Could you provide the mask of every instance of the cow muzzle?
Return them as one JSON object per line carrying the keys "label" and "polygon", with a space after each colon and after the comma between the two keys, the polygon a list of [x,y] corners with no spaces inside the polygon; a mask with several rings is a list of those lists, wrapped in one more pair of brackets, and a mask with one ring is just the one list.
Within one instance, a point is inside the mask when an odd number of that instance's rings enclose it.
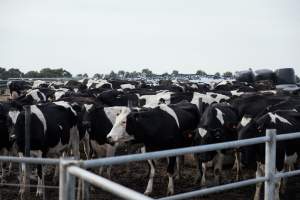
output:
{"label": "cow muzzle", "polygon": [[110,145],[114,145],[116,143],[112,140],[114,139],[110,136],[107,137],[107,141]]}

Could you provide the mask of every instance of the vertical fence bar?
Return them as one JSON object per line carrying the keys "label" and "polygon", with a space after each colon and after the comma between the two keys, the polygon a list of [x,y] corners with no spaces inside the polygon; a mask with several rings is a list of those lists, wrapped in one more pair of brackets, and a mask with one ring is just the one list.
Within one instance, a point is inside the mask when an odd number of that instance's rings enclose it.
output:
{"label": "vertical fence bar", "polygon": [[67,200],[66,183],[66,162],[63,157],[62,159],[61,157],[59,167],[59,200]]}
{"label": "vertical fence bar", "polygon": [[275,196],[275,186],[276,160],[276,130],[274,129],[267,129],[266,132],[266,136],[270,138],[270,139],[271,140],[266,142],[265,153],[265,175],[268,179],[265,182],[264,195],[264,199],[267,200],[274,200]]}
{"label": "vertical fence bar", "polygon": [[68,172],[67,168],[72,165],[76,165],[77,163],[76,161],[68,159],[62,158],[60,159],[59,170],[59,175],[60,173],[59,182],[59,200],[74,200],[75,198],[75,186],[76,180],[74,176],[68,173]]}
{"label": "vertical fence bar", "polygon": [[75,176],[72,175],[66,171],[66,188],[67,198],[70,200],[74,200],[75,198],[75,193],[76,183],[75,185],[76,181]]}
{"label": "vertical fence bar", "polygon": [[[25,114],[25,150],[24,148],[25,157],[30,157],[30,134],[31,116],[31,108],[29,105],[25,105],[27,106],[24,106]],[[26,174],[25,181],[25,195],[27,198],[30,194],[30,188],[28,187],[26,187],[26,185],[30,185],[30,177],[31,173],[30,164],[26,164],[25,167],[25,176]]]}

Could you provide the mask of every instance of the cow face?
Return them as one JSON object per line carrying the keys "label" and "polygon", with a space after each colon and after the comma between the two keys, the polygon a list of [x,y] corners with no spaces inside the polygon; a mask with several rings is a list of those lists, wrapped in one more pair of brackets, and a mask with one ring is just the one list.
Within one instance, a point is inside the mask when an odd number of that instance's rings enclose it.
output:
{"label": "cow face", "polygon": [[91,130],[91,113],[92,113],[94,109],[95,111],[95,106],[92,104],[84,104],[82,110],[82,124],[83,128],[89,132],[90,134]]}
{"label": "cow face", "polygon": [[130,113],[131,112],[130,108],[126,107],[123,107],[121,112],[117,117],[113,126],[113,127],[110,132],[107,136],[107,139],[110,144],[114,144],[116,142],[124,142],[133,139],[133,137],[128,134],[126,130],[127,121],[127,117]]}
{"label": "cow face", "polygon": [[[238,131],[238,136],[239,140],[243,139],[247,139],[262,136],[264,136],[265,132],[265,128],[262,119],[256,120],[253,119]],[[241,154],[241,162],[248,168],[255,168],[255,162],[253,162],[253,160],[257,160],[259,155],[258,155],[260,151],[263,146],[259,144],[260,145],[254,145],[243,147],[240,148]]]}
{"label": "cow face", "polygon": [[14,141],[16,136],[15,136],[14,132],[14,128],[18,118],[20,114],[20,111],[18,110],[10,110],[8,113],[7,124],[9,135],[9,139],[12,141]]}

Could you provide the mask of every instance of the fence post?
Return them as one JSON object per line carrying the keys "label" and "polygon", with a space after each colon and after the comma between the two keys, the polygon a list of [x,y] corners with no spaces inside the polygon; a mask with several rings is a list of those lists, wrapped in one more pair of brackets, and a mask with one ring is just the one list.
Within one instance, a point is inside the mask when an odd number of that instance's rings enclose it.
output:
{"label": "fence post", "polygon": [[265,175],[268,179],[265,182],[264,195],[264,199],[267,200],[274,200],[275,196],[275,184],[276,178],[275,180],[276,166],[276,130],[274,129],[267,129],[266,132],[266,136],[270,138],[270,141],[267,141],[265,145],[266,145],[265,150]]}
{"label": "fence post", "polygon": [[68,160],[63,158],[60,159],[59,170],[59,175],[60,173],[59,182],[59,200],[71,200],[75,199],[75,177],[72,175],[68,173],[67,168],[71,165],[76,164],[76,161],[72,160]]}
{"label": "fence post", "polygon": [[75,176],[72,175],[66,171],[67,175],[66,173],[66,191],[68,200],[74,200],[75,198],[75,193],[76,183],[75,185],[76,181]]}
{"label": "fence post", "polygon": [[60,158],[59,169],[59,200],[67,200],[66,184],[66,161],[62,158]]}
{"label": "fence post", "polygon": [[[30,157],[30,138],[31,114],[31,108],[29,105],[25,105],[27,106],[24,106],[25,114],[25,140],[24,151],[25,157]],[[26,187],[28,185],[30,185],[30,177],[31,173],[30,164],[25,164],[25,176],[26,174],[25,181],[25,195],[27,197],[29,197],[30,193],[30,188],[28,187]]]}

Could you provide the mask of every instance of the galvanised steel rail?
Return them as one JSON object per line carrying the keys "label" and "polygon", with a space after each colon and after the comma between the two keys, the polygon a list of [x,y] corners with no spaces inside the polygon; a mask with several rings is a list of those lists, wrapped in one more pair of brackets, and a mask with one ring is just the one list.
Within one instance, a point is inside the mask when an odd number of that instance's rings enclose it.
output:
{"label": "galvanised steel rail", "polygon": [[[231,148],[239,148],[239,147],[265,143],[265,176],[223,185],[207,188],[185,193],[175,195],[168,197],[160,198],[160,200],[172,200],[187,199],[195,197],[223,191],[255,184],[261,182],[265,182],[265,200],[271,200],[275,199],[275,182],[280,178],[294,176],[300,174],[300,170],[283,173],[276,173],[275,163],[276,163],[276,141],[290,140],[296,138],[300,138],[300,132],[296,133],[284,134],[276,136],[276,130],[266,130],[266,136],[262,137],[215,144],[168,150],[142,154],[130,155],[107,158],[82,161],[81,167],[88,168],[98,167],[108,165],[112,165],[138,161],[148,160],[181,155],[192,153],[199,153]],[[65,196],[61,196],[60,200],[65,199],[72,199],[72,191],[70,185],[74,184],[75,176],[83,179],[89,182],[93,180],[93,184],[103,188],[106,180],[101,179],[91,179],[91,177],[87,178],[86,176],[90,176],[94,177],[96,174],[90,175],[86,173],[84,178],[78,173],[76,174],[71,171],[72,175],[71,176],[67,165],[61,165],[66,168],[64,177],[74,176],[71,178],[65,178],[65,184],[61,184],[70,189],[60,190],[63,192],[69,192],[69,194],[65,193]],[[105,188],[113,194],[125,199],[131,199],[132,196],[126,196],[119,191],[112,188]],[[142,199],[147,197],[140,194]],[[81,173],[88,172],[82,169]]]}
{"label": "galvanised steel rail", "polygon": [[120,164],[137,161],[142,161],[146,160],[157,159],[167,157],[177,156],[186,154],[197,153],[201,153],[211,151],[226,149],[233,148],[237,148],[243,146],[248,146],[267,142],[271,139],[267,136],[261,137],[255,138],[228,142],[222,143],[212,144],[200,146],[195,146],[191,147],[181,148],[171,150],[167,150],[147,153],[140,154],[128,155],[113,157],[104,158],[82,161],[82,167],[87,168],[93,168],[103,166]]}
{"label": "galvanised steel rail", "polygon": [[112,165],[137,161],[148,160],[194,153],[199,153],[224,149],[233,148],[258,144],[265,143],[265,176],[253,179],[213,187],[162,198],[159,200],[180,199],[186,199],[194,197],[241,187],[254,184],[261,182],[265,182],[265,200],[271,200],[275,199],[275,182],[280,178],[300,175],[300,170],[282,173],[276,173],[275,165],[276,161],[276,145],[277,141],[289,140],[297,138],[300,138],[300,132],[280,135],[276,135],[276,130],[266,130],[266,136],[244,140],[235,141],[208,145],[199,146],[155,152],[140,154],[122,156],[84,161],[80,161],[63,159],[40,158],[0,156],[0,161],[23,163],[31,164],[60,165],[60,200],[74,199],[75,195],[75,178],[77,177],[83,180],[101,188],[115,195],[125,199],[131,199],[150,200],[151,198],[139,193],[92,173],[80,168],[89,168],[98,167],[106,165]]}
{"label": "galvanised steel rail", "polygon": [[42,158],[24,157],[20,157],[4,156],[0,156],[0,161],[5,162],[23,163],[29,164],[33,164],[50,165],[59,165],[60,161],[60,159],[48,158]]}
{"label": "galvanised steel rail", "polygon": [[95,186],[97,186],[108,192],[113,193],[120,197],[125,199],[138,200],[153,200],[153,198],[148,197],[133,190],[127,188],[119,184],[107,179],[95,174],[80,168],[76,166],[71,166],[67,168],[67,173],[82,179],[90,183]]}

